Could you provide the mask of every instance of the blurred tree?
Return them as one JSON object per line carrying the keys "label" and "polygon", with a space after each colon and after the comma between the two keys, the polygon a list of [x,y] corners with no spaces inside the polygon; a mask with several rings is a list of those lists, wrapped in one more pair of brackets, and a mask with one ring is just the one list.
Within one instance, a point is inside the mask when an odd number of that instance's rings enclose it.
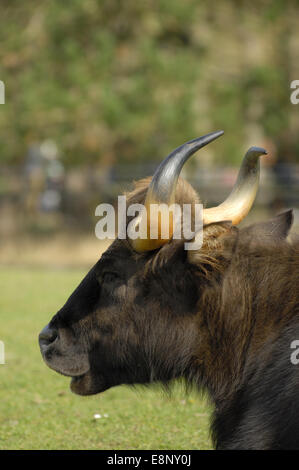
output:
{"label": "blurred tree", "polygon": [[290,103],[290,81],[299,78],[299,57],[298,0],[265,0],[248,2],[232,0],[225,2],[200,2],[196,0],[145,0],[141,3],[134,0],[64,0],[27,1],[1,0],[0,53],[0,79],[6,83],[6,104],[0,108],[0,157],[2,161],[17,162],[23,160],[25,142],[32,133],[40,140],[53,138],[62,150],[65,164],[84,164],[145,161],[159,159],[174,147],[191,138],[221,127],[227,132],[220,145],[214,144],[218,155],[212,155],[217,161],[238,163],[247,143],[260,145],[265,138],[273,140],[282,156],[294,161],[299,155],[298,139],[299,109]]}

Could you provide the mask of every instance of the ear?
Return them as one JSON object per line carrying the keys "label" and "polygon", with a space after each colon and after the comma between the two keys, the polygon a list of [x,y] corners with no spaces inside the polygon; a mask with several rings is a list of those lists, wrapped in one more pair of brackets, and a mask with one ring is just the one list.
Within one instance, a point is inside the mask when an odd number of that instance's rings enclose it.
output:
{"label": "ear", "polygon": [[187,256],[188,261],[196,270],[197,274],[209,281],[218,279],[228,267],[231,261],[238,237],[238,229],[231,224],[231,222],[223,221],[224,222],[213,223],[208,225],[203,228],[203,243],[201,248],[197,250],[189,250]]}
{"label": "ear", "polygon": [[293,210],[289,210],[285,212],[280,214],[272,219],[268,220],[269,221],[254,224],[241,230],[240,237],[242,237],[242,243],[248,243],[250,247],[264,244],[271,244],[285,240],[288,235],[292,225],[293,221]]}

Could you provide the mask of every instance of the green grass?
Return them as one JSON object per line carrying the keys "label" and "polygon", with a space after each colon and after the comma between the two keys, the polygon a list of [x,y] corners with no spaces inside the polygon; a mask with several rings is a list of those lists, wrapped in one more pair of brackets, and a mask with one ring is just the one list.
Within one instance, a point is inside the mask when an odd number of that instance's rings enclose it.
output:
{"label": "green grass", "polygon": [[[149,388],[139,387],[135,390],[124,386],[114,388],[96,396],[88,397],[79,397],[70,392],[68,379],[50,370],[42,361],[37,341],[38,333],[67,298],[84,274],[81,270],[56,270],[0,268],[1,295],[0,300],[0,340],[5,341],[6,365],[0,365],[0,449],[211,449],[208,427],[210,410],[206,402],[194,393],[185,396],[183,389],[177,386],[171,396],[167,396],[159,387]],[[95,414],[108,414],[107,418],[93,419]]]}

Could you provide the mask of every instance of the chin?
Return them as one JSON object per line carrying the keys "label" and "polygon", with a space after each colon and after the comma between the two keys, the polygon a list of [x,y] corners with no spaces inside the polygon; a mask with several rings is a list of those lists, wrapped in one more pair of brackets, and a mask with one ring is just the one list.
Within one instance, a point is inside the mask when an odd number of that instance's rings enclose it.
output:
{"label": "chin", "polygon": [[70,388],[72,392],[78,395],[85,396],[97,394],[102,392],[110,388],[110,387],[106,382],[103,377],[98,376],[94,377],[90,370],[88,372],[80,376],[72,377],[70,385]]}

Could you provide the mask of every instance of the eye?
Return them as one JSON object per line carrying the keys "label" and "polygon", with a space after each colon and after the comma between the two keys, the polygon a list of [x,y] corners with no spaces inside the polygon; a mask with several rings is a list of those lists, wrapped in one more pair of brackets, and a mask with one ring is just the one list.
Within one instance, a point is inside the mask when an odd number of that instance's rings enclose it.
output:
{"label": "eye", "polygon": [[101,277],[102,284],[103,283],[110,283],[115,281],[119,279],[119,275],[115,272],[104,272]]}

